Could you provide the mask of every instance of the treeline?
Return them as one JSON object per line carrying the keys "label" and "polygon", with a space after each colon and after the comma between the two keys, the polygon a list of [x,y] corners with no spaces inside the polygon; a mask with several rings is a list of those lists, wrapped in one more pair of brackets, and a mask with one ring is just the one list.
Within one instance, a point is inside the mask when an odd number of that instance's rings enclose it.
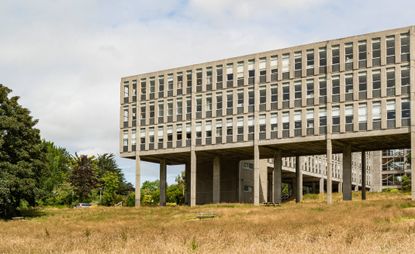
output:
{"label": "treeline", "polygon": [[[174,205],[181,205],[185,203],[185,173],[181,172],[175,179],[175,183],[167,186],[166,191],[166,203]],[[146,181],[142,184],[141,189],[141,205],[158,205],[160,201],[160,183],[159,179],[154,181]]]}

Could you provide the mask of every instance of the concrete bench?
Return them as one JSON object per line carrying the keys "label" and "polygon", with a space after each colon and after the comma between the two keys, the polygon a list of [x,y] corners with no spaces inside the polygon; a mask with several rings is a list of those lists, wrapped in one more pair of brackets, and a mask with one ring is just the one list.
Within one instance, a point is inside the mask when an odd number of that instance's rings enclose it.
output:
{"label": "concrete bench", "polygon": [[200,220],[205,219],[212,218],[216,217],[216,214],[208,212],[200,212],[202,213],[198,213],[196,216],[196,218],[198,218]]}

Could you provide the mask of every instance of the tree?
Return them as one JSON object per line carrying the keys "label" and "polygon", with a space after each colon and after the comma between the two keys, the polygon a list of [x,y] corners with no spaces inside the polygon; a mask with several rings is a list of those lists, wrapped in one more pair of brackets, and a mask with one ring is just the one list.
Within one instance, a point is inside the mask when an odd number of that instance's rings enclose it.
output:
{"label": "tree", "polygon": [[402,178],[402,186],[401,190],[405,192],[410,192],[411,190],[411,177],[409,176],[404,175]]}
{"label": "tree", "polygon": [[94,157],[89,157],[85,155],[78,156],[76,153],[74,158],[73,156],[73,164],[72,173],[70,177],[70,181],[73,187],[76,194],[80,201],[86,201],[88,198],[91,192],[96,186],[98,181],[97,181]]}
{"label": "tree", "polygon": [[23,202],[33,206],[35,205],[35,197],[38,191],[39,180],[41,172],[45,166],[44,162],[45,158],[45,150],[41,143],[40,132],[35,127],[38,121],[31,118],[29,110],[19,105],[18,101],[19,97],[15,96],[9,98],[10,89],[0,84],[0,217],[8,217],[15,216],[18,212],[17,207]]}
{"label": "tree", "polygon": [[115,204],[116,200],[117,191],[119,187],[120,183],[120,180],[118,175],[114,172],[107,172],[102,176],[101,180],[103,187],[103,194],[102,201],[101,203],[105,205],[111,205]]}
{"label": "tree", "polygon": [[183,204],[184,202],[183,186],[182,186],[179,184],[171,184],[173,185],[169,185],[166,191],[167,201],[168,202],[170,203]]}
{"label": "tree", "polygon": [[160,192],[159,187],[160,183],[158,179],[154,181],[146,181],[142,184],[141,191],[141,200],[142,204],[149,205],[155,205],[159,203],[160,197]]}

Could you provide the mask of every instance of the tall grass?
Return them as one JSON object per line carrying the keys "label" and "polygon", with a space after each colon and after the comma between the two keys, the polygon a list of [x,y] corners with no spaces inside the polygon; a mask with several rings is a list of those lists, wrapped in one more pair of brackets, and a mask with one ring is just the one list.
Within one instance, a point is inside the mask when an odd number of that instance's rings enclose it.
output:
{"label": "tall grass", "polygon": [[[194,208],[186,207],[158,207],[124,208],[120,207],[108,208],[100,207],[88,209],[58,209],[50,208],[43,210],[40,216],[18,221],[0,221],[0,253],[415,253],[415,203],[409,200],[409,196],[397,193],[368,193],[368,200],[364,202],[358,200],[359,194],[354,195],[355,200],[350,202],[342,202],[339,195],[335,195],[333,205],[327,206],[322,198],[311,197],[299,205],[293,202],[285,203],[278,207],[268,207],[232,204],[199,206]],[[216,218],[200,220],[195,217],[200,212],[211,212],[216,214]]]}

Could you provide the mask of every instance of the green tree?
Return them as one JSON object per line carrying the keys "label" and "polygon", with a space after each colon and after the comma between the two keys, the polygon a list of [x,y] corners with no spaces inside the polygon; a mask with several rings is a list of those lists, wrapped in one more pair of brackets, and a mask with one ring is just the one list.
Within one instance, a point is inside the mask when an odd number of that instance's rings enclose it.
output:
{"label": "green tree", "polygon": [[35,128],[37,121],[32,118],[29,110],[19,105],[17,96],[9,97],[11,90],[0,84],[0,217],[11,217],[18,213],[17,209],[20,203],[27,203],[33,207],[35,204],[35,198],[38,191],[39,180],[41,172],[45,166],[44,162],[45,158],[45,149],[42,145],[39,130]]}
{"label": "green tree", "polygon": [[182,204],[184,203],[184,199],[183,188],[184,187],[179,184],[171,184],[173,185],[169,185],[166,191],[167,198],[167,202],[171,203]]}
{"label": "green tree", "polygon": [[89,197],[92,190],[96,187],[98,182],[97,180],[94,157],[89,157],[85,155],[78,156],[76,153],[74,158],[73,156],[73,164],[72,173],[70,177],[70,182],[74,189],[76,195],[79,199],[79,201],[87,201]]}
{"label": "green tree", "polygon": [[160,197],[160,192],[159,187],[160,183],[158,179],[154,181],[146,181],[142,184],[141,191],[141,203],[145,205],[155,205],[159,203]]}
{"label": "green tree", "polygon": [[114,172],[108,172],[103,175],[101,179],[103,191],[103,195],[101,203],[104,205],[112,205],[116,203],[117,190],[118,190],[120,184],[120,180],[118,174]]}
{"label": "green tree", "polygon": [[411,190],[411,177],[404,175],[402,178],[402,191],[406,192],[410,192]]}

